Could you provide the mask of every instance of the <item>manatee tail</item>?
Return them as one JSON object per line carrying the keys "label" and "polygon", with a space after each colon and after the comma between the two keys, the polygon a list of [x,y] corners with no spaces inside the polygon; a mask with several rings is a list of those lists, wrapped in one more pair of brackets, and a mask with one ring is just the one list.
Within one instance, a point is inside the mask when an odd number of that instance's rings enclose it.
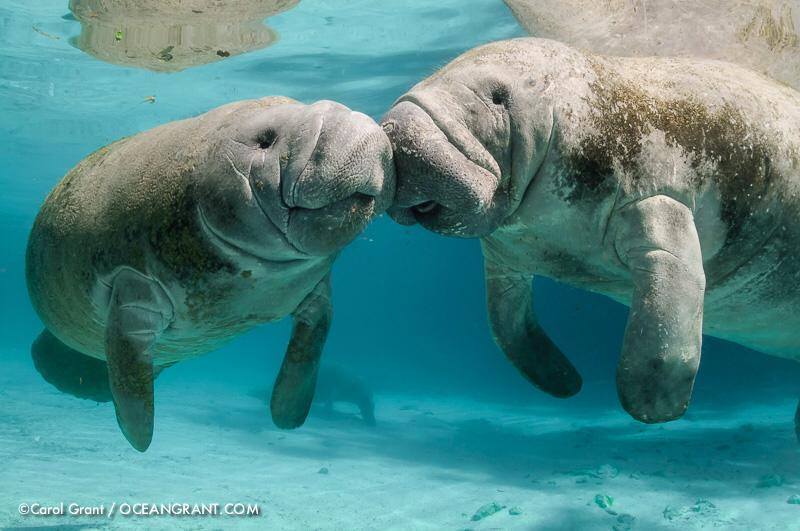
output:
{"label": "manatee tail", "polygon": [[[83,354],[70,348],[45,329],[31,345],[31,354],[35,367],[45,380],[62,392],[83,399],[92,400],[98,402],[108,402],[112,400],[107,366],[106,362]],[[163,369],[173,365],[168,364],[154,368],[154,377],[158,376]]]}
{"label": "manatee tail", "polygon": [[85,355],[67,346],[45,329],[32,344],[31,353],[35,367],[45,380],[62,392],[84,399],[88,399],[100,402],[107,402],[112,400],[106,363],[101,360]]}

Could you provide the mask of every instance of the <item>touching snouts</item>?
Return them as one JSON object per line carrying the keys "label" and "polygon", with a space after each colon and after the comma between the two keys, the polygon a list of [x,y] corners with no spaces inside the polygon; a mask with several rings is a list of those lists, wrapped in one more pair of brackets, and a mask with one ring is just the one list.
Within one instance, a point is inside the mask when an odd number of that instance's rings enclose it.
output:
{"label": "touching snouts", "polygon": [[382,126],[392,144],[397,172],[397,188],[395,202],[389,214],[398,222],[404,224],[420,223],[433,231],[456,233],[460,223],[456,219],[469,218],[480,219],[491,208],[499,182],[499,175],[475,162],[475,154],[484,151],[480,146],[466,153],[464,147],[478,144],[464,125],[455,123],[439,124],[431,114],[412,101],[401,101],[388,112],[382,122]]}
{"label": "touching snouts", "polygon": [[313,150],[296,175],[288,175],[283,191],[284,199],[290,209],[287,237],[297,248],[311,255],[325,255],[334,253],[352,241],[374,217],[386,210],[393,201],[395,189],[395,173],[391,146],[387,137],[376,123],[365,115],[351,111],[340,104],[324,101],[310,106],[313,118],[321,121],[318,137],[307,140],[316,142]]}

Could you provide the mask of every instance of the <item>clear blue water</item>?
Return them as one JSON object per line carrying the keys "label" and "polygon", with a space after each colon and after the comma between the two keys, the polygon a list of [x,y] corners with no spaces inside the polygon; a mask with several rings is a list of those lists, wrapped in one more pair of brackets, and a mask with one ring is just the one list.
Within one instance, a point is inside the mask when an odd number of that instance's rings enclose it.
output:
{"label": "clear blue water", "polygon": [[[96,148],[168,121],[193,116],[229,101],[281,94],[306,102],[331,98],[378,119],[396,97],[454,57],[480,43],[525,35],[501,0],[348,0],[307,0],[266,22],[280,38],[268,48],[170,74],[104,63],[71,45],[81,26],[69,16],[67,2],[4,0],[0,6],[0,277],[0,527],[59,526],[194,528],[456,529],[467,528],[574,529],[722,527],[748,529],[800,529],[800,506],[785,503],[789,496],[800,493],[800,461],[790,422],[800,392],[800,366],[707,337],[693,404],[685,419],[663,426],[642,426],[629,419],[616,402],[614,372],[627,310],[608,300],[537,278],[536,310],[544,327],[580,369],[585,383],[580,395],[562,402],[534,390],[509,366],[491,340],[485,313],[479,242],[444,238],[380,218],[342,254],[333,271],[335,318],[324,358],[362,378],[375,391],[377,427],[368,431],[346,406],[335,415],[315,408],[303,429],[284,435],[270,424],[268,409],[253,393],[272,384],[288,337],[289,321],[263,326],[218,351],[169,369],[158,381],[156,435],[148,454],[136,454],[117,431],[112,409],[58,394],[33,369],[28,349],[42,327],[28,300],[24,279],[24,253],[28,232],[45,195],[71,167]],[[18,514],[19,503],[110,503],[135,500],[159,503],[257,500],[264,512],[257,519],[28,517]],[[482,505],[495,501],[506,509],[478,521],[469,519]],[[597,506],[597,493],[616,499],[610,512]]]}

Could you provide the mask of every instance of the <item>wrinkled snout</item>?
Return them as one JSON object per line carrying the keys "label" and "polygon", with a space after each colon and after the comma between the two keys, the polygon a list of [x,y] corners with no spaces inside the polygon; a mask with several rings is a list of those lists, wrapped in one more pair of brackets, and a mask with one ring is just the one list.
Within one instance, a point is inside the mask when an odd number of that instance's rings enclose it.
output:
{"label": "wrinkled snout", "polygon": [[382,120],[382,126],[393,146],[397,176],[397,186],[395,202],[389,214],[398,222],[404,224],[420,223],[428,229],[447,234],[471,236],[473,227],[481,224],[481,219],[490,207],[500,178],[472,160],[455,145],[465,143],[467,138],[474,143],[474,138],[465,127],[451,121],[440,126],[428,112],[412,101],[401,101],[392,108]]}
{"label": "wrinkled snout", "polygon": [[291,161],[285,175],[282,190],[283,200],[290,209],[287,237],[298,249],[312,255],[327,255],[336,252],[354,239],[374,217],[385,211],[393,202],[395,187],[395,174],[391,146],[388,139],[379,126],[370,118],[335,102],[323,101],[309,106],[307,119],[297,127],[298,144],[312,147],[307,157],[296,157],[290,152]]}

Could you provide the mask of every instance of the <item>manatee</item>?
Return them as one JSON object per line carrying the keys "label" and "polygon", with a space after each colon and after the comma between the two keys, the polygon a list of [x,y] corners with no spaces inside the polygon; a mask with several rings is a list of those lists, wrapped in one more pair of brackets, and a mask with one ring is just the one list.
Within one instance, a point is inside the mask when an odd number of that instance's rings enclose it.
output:
{"label": "manatee", "polygon": [[588,54],[551,40],[524,38],[488,44],[465,53],[400,97],[382,120],[393,146],[397,175],[396,200],[390,211],[395,220],[447,235],[480,238],[484,257],[489,319],[495,340],[514,365],[533,383],[554,396],[565,397],[578,393],[582,381],[576,369],[544,332],[532,310],[532,276],[541,275],[609,297],[631,307],[616,376],[621,404],[634,418],[650,424],[679,418],[688,406],[700,358],[702,332],[775,356],[800,359],[800,92],[744,68],[715,60],[675,58],[617,58]]}
{"label": "manatee", "polygon": [[119,65],[164,72],[175,72],[190,67],[205,64],[269,46],[277,40],[277,33],[263,24],[264,19],[294,7],[300,0],[227,0],[223,2],[212,0],[70,0],[69,9],[81,25],[81,33],[71,41],[75,47],[103,61]]}
{"label": "manatee", "polygon": [[673,0],[667,1],[627,0],[504,0],[520,23],[532,36],[553,39],[600,54],[627,56],[687,56],[729,61],[758,71],[800,90],[800,0]]}
{"label": "manatee", "polygon": [[307,106],[286,98],[272,97],[228,104],[194,118],[170,123],[116,142],[89,155],[69,172],[47,197],[35,221],[27,246],[26,273],[30,298],[46,329],[32,347],[33,358],[44,378],[63,391],[86,398],[113,400],[120,428],[133,447],[144,452],[152,440],[154,407],[154,377],[166,366],[211,351],[253,327],[291,315],[294,329],[271,398],[272,418],[280,428],[293,428],[303,424],[313,396],[319,361],[332,316],[330,272],[337,254],[392,202],[395,184],[391,145],[379,126],[366,116],[327,100]]}
{"label": "manatee", "polygon": [[[363,422],[370,426],[375,426],[374,405],[373,394],[369,386],[359,378],[342,367],[332,365],[322,364],[319,369],[313,403],[320,405],[329,412],[333,411],[334,403],[345,403],[355,405],[359,410]],[[269,390],[258,388],[248,394],[253,397],[262,400],[270,395]]]}
{"label": "manatee", "polygon": [[314,401],[321,404],[328,410],[332,410],[335,403],[340,402],[352,404],[358,408],[362,419],[367,425],[374,426],[376,422],[374,414],[374,402],[372,390],[360,379],[341,368],[336,366],[323,366],[320,370],[318,381],[317,391]]}

